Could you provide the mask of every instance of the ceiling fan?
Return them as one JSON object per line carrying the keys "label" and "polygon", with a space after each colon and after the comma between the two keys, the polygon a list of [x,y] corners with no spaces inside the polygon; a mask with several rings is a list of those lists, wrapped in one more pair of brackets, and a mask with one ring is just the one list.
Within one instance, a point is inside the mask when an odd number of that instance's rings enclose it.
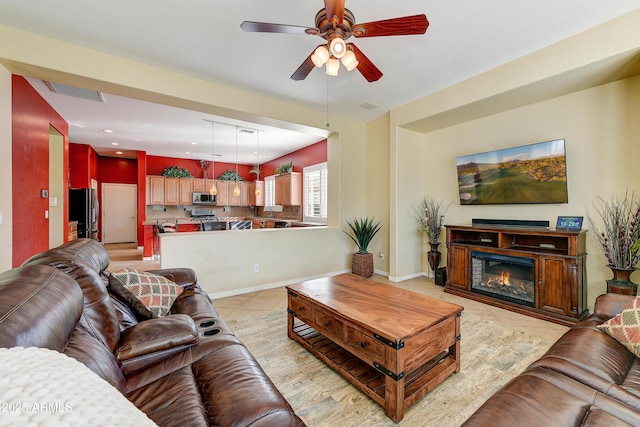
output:
{"label": "ceiling fan", "polygon": [[315,66],[320,67],[326,64],[326,72],[330,75],[337,75],[340,64],[340,60],[348,71],[357,68],[367,81],[374,82],[381,78],[383,74],[353,43],[344,43],[347,39],[353,36],[357,38],[370,37],[424,34],[429,26],[429,22],[424,14],[403,17],[364,23],[356,23],[353,13],[344,7],[345,0],[324,0],[325,7],[316,14],[315,20],[316,24],[315,28],[291,25],[249,21],[242,22],[241,27],[245,32],[259,32],[318,35],[327,41],[314,49],[314,50],[291,76],[292,80],[304,80]]}

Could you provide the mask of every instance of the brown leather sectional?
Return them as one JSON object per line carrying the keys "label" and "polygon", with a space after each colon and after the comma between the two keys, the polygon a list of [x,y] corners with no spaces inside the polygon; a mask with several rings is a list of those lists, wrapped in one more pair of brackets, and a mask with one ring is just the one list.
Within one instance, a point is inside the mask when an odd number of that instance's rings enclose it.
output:
{"label": "brown leather sectional", "polygon": [[80,361],[115,387],[157,424],[163,426],[305,426],[247,349],[217,313],[208,296],[198,285],[195,273],[189,269],[155,270],[156,274],[164,275],[180,285],[184,290],[172,306],[170,316],[140,321],[126,304],[109,293],[107,283],[109,256],[100,243],[87,239],[80,239],[36,255],[17,268],[0,274],[0,347],[44,347],[61,352]]}
{"label": "brown leather sectional", "polygon": [[640,426],[640,360],[617,341],[595,327],[620,313],[625,304],[635,297],[615,294],[603,294],[596,299],[593,316],[571,327],[539,360],[533,363],[520,375],[513,379],[491,397],[465,422],[463,426],[607,426]]}

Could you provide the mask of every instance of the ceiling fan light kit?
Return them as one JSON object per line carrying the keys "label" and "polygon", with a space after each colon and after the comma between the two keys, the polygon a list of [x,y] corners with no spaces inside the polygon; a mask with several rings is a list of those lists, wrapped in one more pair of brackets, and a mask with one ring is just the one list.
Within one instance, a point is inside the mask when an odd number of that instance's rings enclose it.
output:
{"label": "ceiling fan light kit", "polygon": [[372,82],[379,80],[383,74],[353,43],[344,43],[352,36],[357,38],[366,37],[390,36],[424,34],[429,26],[429,22],[424,14],[389,19],[359,24],[355,22],[355,18],[352,12],[344,7],[345,0],[324,0],[325,7],[316,14],[316,28],[279,24],[249,21],[244,21],[240,27],[246,32],[259,32],[314,35],[320,36],[328,42],[330,46],[320,45],[314,50],[291,76],[292,80],[304,80],[315,66],[319,68],[326,64],[326,74],[334,76],[338,76],[339,58],[348,71],[357,69],[367,81]]}
{"label": "ceiling fan light kit", "polygon": [[312,55],[311,58],[313,62],[316,67],[321,68],[328,60],[330,56],[329,52],[325,46],[318,46]]}
{"label": "ceiling fan light kit", "polygon": [[330,50],[333,55],[334,56],[339,59],[343,57],[346,51],[346,45],[344,41],[341,37],[335,37],[331,40],[330,45]]}
{"label": "ceiling fan light kit", "polygon": [[332,57],[327,61],[326,66],[326,74],[332,76],[337,76],[340,64],[339,60],[335,58]]}

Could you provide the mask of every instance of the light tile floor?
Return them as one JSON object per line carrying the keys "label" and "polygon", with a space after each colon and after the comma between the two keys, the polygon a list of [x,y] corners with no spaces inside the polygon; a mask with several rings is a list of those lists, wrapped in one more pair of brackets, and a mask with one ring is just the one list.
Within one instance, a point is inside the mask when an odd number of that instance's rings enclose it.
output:
{"label": "light tile floor", "polygon": [[[543,345],[548,347],[569,329],[564,326],[513,312],[453,295],[444,292],[442,287],[435,285],[431,278],[421,277],[412,279],[397,283],[391,282],[383,276],[374,275],[372,279],[463,306],[465,312],[476,315],[485,319],[501,323],[518,330],[535,335],[543,339]],[[274,312],[285,311],[287,306],[286,291],[283,287],[213,300],[218,313],[228,322],[247,320]],[[127,267],[143,270],[159,268],[159,261],[141,260],[141,255],[137,258],[129,246],[107,245],[109,252],[114,255],[109,270],[113,271],[119,268]],[[123,256],[125,250],[133,257]]]}

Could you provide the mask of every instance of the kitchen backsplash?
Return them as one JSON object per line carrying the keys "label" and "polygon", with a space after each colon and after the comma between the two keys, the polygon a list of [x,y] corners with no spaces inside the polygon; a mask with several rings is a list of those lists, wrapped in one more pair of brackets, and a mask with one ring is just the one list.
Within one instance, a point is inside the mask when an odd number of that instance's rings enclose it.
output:
{"label": "kitchen backsplash", "polygon": [[[147,211],[147,220],[152,221],[156,219],[187,219],[191,217],[191,212],[193,209],[204,210],[213,210],[218,217],[251,217],[255,216],[270,217],[271,212],[264,212],[261,207],[254,208],[252,207],[194,206],[172,206],[148,205],[146,209]],[[283,207],[281,212],[273,212],[273,217],[280,219],[301,219],[299,206]]]}

